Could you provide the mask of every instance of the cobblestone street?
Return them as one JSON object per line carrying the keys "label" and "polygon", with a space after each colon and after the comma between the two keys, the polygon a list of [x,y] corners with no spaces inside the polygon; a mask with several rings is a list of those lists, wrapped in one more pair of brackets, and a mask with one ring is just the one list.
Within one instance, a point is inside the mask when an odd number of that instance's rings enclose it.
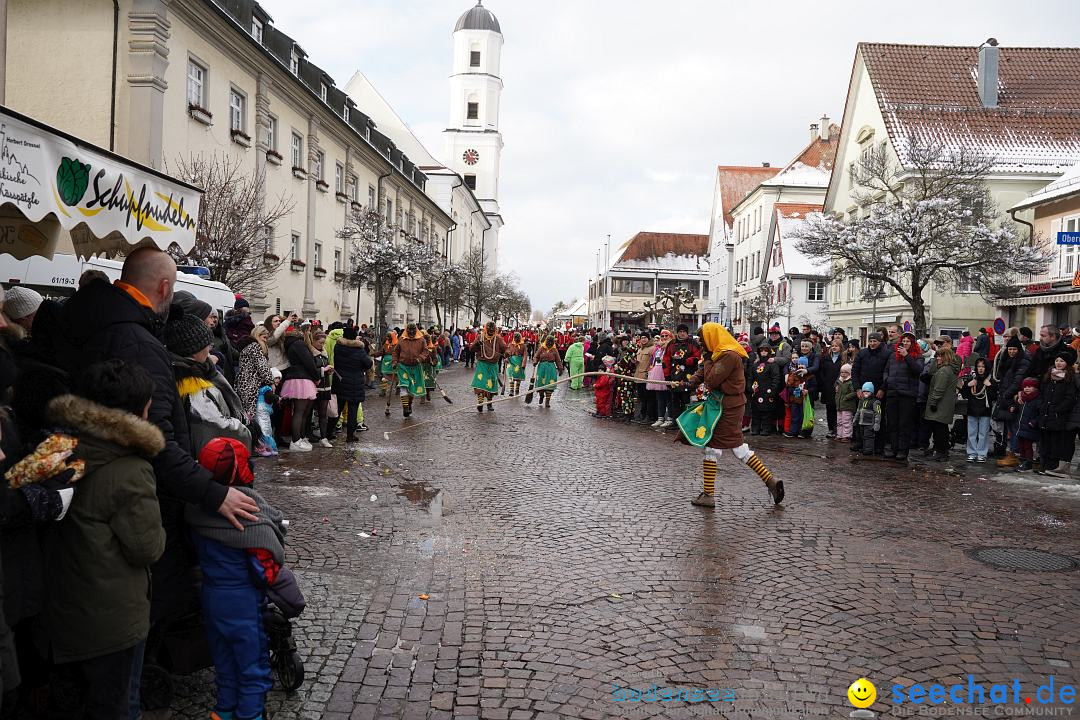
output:
{"label": "cobblestone street", "polygon": [[[994,466],[945,466],[850,463],[846,446],[770,437],[754,445],[765,462],[787,484],[787,502],[775,509],[755,475],[724,454],[715,513],[689,504],[700,489],[700,452],[673,443],[673,434],[591,418],[591,394],[560,389],[550,410],[508,401],[491,413],[463,412],[441,423],[383,440],[381,433],[471,405],[465,374],[455,369],[440,377],[456,403],[423,405],[403,424],[400,406],[386,419],[376,392],[366,404],[369,431],[357,445],[257,462],[260,490],[290,518],[288,555],[308,598],[308,610],[295,625],[309,679],[289,698],[275,690],[269,708],[276,717],[368,720],[372,718],[572,718],[675,717],[709,713],[735,718],[847,714],[847,685],[863,675],[877,685],[879,713],[894,683],[1010,682],[1014,677],[1032,689],[1053,675],[1074,685],[1080,660],[1080,572],[1000,571],[965,554],[982,546],[1016,547],[1080,556],[1080,490],[1073,480],[998,474]],[[713,702],[619,702],[613,691],[653,686],[687,691],[718,689],[729,699]],[[211,707],[212,671],[179,680],[174,709],[182,717],[205,717]]]}

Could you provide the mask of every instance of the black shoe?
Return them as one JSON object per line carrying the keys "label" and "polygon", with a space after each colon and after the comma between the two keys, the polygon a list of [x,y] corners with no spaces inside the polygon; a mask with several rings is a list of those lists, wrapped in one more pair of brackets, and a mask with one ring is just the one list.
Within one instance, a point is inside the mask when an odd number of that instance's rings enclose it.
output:
{"label": "black shoe", "polygon": [[494,408],[492,404],[488,402],[487,406],[487,410],[490,412],[494,412]]}
{"label": "black shoe", "polygon": [[407,418],[411,416],[411,410],[404,410],[403,413],[403,417]]}
{"label": "black shoe", "polygon": [[476,407],[477,411],[481,413],[483,412],[483,404],[478,404]]}
{"label": "black shoe", "polygon": [[784,437],[789,438],[797,438],[798,436],[797,434],[791,433],[787,432],[783,433]]}
{"label": "black shoe", "polygon": [[1031,460],[1022,460],[1016,468],[1016,472],[1026,472],[1032,470],[1033,466]]}
{"label": "black shoe", "polygon": [[764,437],[771,436],[772,432],[770,430],[766,429],[762,430],[760,434]]}
{"label": "black shoe", "polygon": [[908,461],[908,451],[904,450],[896,453],[895,458],[897,461],[906,462]]}
{"label": "black shoe", "polygon": [[887,449],[889,450],[885,450],[883,454],[886,459],[892,459],[897,457],[897,453],[891,449]]}
{"label": "black shoe", "polygon": [[932,462],[944,462],[948,461],[949,457],[948,453],[935,453],[932,458]]}

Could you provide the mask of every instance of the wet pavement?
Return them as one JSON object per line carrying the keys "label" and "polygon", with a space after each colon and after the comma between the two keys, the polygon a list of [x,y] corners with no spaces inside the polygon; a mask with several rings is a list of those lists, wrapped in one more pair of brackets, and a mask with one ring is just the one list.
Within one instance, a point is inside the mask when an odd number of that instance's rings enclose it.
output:
{"label": "wet pavement", "polygon": [[[701,452],[673,443],[674,434],[590,417],[591,395],[560,388],[549,411],[514,400],[480,416],[472,409],[466,374],[454,369],[439,378],[456,403],[420,405],[410,420],[382,417],[382,398],[369,398],[363,443],[257,462],[259,489],[290,518],[288,556],[310,603],[295,627],[309,679],[295,694],[271,693],[270,710],[277,718],[479,718],[795,717],[848,714],[847,685],[863,675],[878,686],[877,712],[903,714],[913,709],[889,703],[892,685],[1011,682],[1016,677],[1031,691],[1050,678],[1075,685],[1080,661],[1080,571],[999,570],[970,556],[981,547],[1024,548],[1080,558],[1080,486],[1072,479],[1000,473],[993,465],[913,463],[910,467],[872,460],[852,463],[846,446],[824,440],[750,439],[767,466],[786,482],[788,500],[775,509],[755,475],[726,454],[721,463],[715,512],[689,505],[700,489]],[[179,680],[174,707],[182,717],[206,717],[212,697],[211,670]],[[383,439],[383,433],[435,418],[436,422]],[[656,685],[657,699],[631,700]],[[665,689],[682,699],[661,701]]]}

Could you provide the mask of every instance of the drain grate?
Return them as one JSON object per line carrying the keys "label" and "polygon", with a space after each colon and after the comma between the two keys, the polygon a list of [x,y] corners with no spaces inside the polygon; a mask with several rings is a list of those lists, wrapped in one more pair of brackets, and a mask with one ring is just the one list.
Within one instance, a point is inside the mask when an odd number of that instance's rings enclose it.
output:
{"label": "drain grate", "polygon": [[970,550],[966,553],[972,558],[998,569],[1009,570],[1052,572],[1070,571],[1080,568],[1080,563],[1074,558],[1067,556],[1043,551],[1009,547],[982,547]]}

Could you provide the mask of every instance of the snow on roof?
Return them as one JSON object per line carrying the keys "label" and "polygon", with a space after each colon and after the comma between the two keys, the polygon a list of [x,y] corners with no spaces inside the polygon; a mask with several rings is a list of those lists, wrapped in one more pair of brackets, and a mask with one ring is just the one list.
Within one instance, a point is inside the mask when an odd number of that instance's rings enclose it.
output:
{"label": "snow on roof", "polygon": [[780,168],[772,167],[746,166],[718,166],[717,182],[719,186],[721,205],[725,224],[727,228],[731,228],[733,224],[732,209],[763,182],[775,176],[780,172]]}
{"label": "snow on roof", "polygon": [[865,64],[891,141],[902,161],[906,161],[910,139],[940,143],[948,150],[973,150],[996,158],[993,171],[1043,173],[1074,165],[1080,158],[1080,48],[999,48],[998,107],[982,107],[977,88],[978,47],[860,43],[857,52]]}
{"label": "snow on roof", "polygon": [[766,187],[780,186],[819,187],[824,188],[828,186],[831,174],[830,170],[806,165],[799,161],[795,162],[773,178],[762,183]]}
{"label": "snow on roof", "polygon": [[356,71],[344,88],[345,93],[376,123],[377,129],[392,141],[412,162],[426,170],[432,170],[445,167],[443,163],[434,157],[423,145],[404,121],[361,71]]}
{"label": "snow on roof", "polygon": [[1072,167],[1059,178],[1040,190],[1034,192],[1024,200],[1011,207],[1010,210],[1016,211],[1059,200],[1080,193],[1080,163]]}
{"label": "snow on roof", "polygon": [[699,255],[679,255],[672,253],[668,253],[661,257],[653,257],[640,259],[620,260],[613,265],[612,269],[681,272],[691,273],[707,272],[709,268],[707,256]]}
{"label": "snow on roof", "polygon": [[708,236],[699,234],[647,232],[639,232],[621,246],[611,265],[612,269],[663,271],[707,271]]}
{"label": "snow on roof", "polygon": [[809,215],[822,212],[822,204],[777,203],[775,207],[778,235],[777,240],[780,244],[780,250],[785,276],[826,276],[829,272],[829,261],[818,262],[811,259],[797,249],[794,241],[789,236],[804,223]]}
{"label": "snow on roof", "polygon": [[576,316],[584,316],[588,314],[587,309],[587,299],[583,298],[568,310],[564,312],[565,315],[573,317]]}

